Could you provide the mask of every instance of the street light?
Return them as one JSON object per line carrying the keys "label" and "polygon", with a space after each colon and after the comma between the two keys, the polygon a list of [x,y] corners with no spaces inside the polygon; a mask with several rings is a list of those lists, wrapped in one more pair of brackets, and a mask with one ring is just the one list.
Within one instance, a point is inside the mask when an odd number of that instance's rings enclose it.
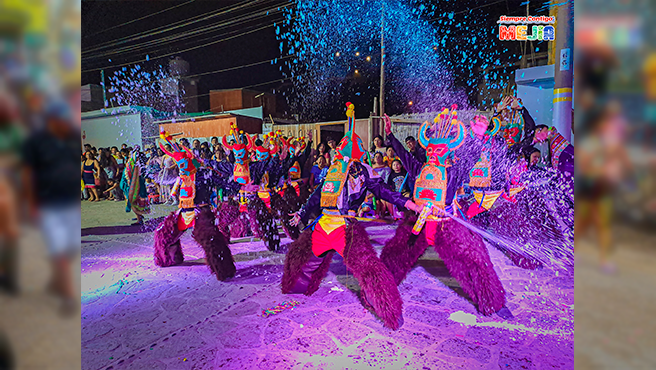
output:
{"label": "street light", "polygon": [[336,52],[335,55],[337,57],[341,56],[340,55],[340,52]]}
{"label": "street light", "polygon": [[413,101],[409,101],[408,104],[410,106],[414,105],[413,104]]}
{"label": "street light", "polygon": [[367,62],[371,61],[371,56],[367,56],[366,59]]}
{"label": "street light", "polygon": [[360,52],[356,52],[355,55],[356,57],[360,56]]}

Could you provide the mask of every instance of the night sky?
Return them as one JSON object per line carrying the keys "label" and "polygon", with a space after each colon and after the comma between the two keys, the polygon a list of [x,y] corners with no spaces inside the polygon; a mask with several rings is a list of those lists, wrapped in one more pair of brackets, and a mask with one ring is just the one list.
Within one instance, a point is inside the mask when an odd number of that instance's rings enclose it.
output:
{"label": "night sky", "polygon": [[[282,57],[273,24],[282,22],[282,13],[275,11],[276,7],[288,5],[289,1],[271,0],[247,1],[206,1],[198,0],[154,16],[115,28],[109,28],[188,2],[181,1],[82,1],[82,84],[100,84],[100,71],[92,69],[105,68],[106,75],[114,72],[119,64],[140,61],[148,54],[150,61],[140,63],[145,66],[165,63],[170,57],[157,59],[158,56],[197,46],[269,25],[264,29],[226,41],[177,54],[190,63],[191,74],[201,73],[239,66]],[[464,0],[454,1],[436,0],[424,2],[427,6],[439,6],[441,11],[453,11],[457,16],[473,8],[485,15],[478,23],[487,25],[488,32],[480,32],[486,37],[496,37],[496,21],[500,15],[522,15],[526,10],[526,2],[513,0],[501,1],[495,0],[485,1]],[[283,78],[278,65],[267,63],[232,71],[201,76],[198,94],[207,94],[210,89],[239,88]],[[115,40],[199,16],[208,15],[220,9],[242,5],[242,9],[225,14],[172,31],[128,43],[117,44],[107,49],[90,51],[90,49]],[[142,49],[127,51],[112,55],[102,55],[117,48],[154,40],[202,27],[206,28],[222,22],[233,22],[267,9],[272,9],[271,13],[182,40],[167,42],[157,42]],[[378,87],[378,70],[372,67],[370,71],[364,68],[361,78],[344,82],[352,87],[361,84]],[[291,82],[276,82],[252,88],[261,91],[285,90]],[[470,85],[455,69],[454,76],[456,85],[465,87],[472,100],[474,95]],[[504,53],[509,54],[506,61],[511,61],[513,53],[519,52],[519,43],[504,44]],[[207,95],[199,97],[199,110],[209,110],[209,99]],[[465,44],[467,35],[462,34],[449,42]],[[364,102],[371,102],[375,94],[372,92],[361,98]],[[326,113],[325,118],[342,118],[341,109],[337,115]],[[542,1],[530,2],[533,9],[543,5]],[[401,113],[402,107],[396,106],[391,114]],[[544,11],[531,11],[531,15],[545,14]],[[374,58],[379,59],[379,54],[374,54]]]}

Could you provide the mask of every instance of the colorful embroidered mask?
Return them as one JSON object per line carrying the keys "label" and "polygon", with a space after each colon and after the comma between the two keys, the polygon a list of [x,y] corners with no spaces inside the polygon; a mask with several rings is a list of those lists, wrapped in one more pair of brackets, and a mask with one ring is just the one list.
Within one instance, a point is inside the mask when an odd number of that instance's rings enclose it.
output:
{"label": "colorful embroidered mask", "polygon": [[[457,119],[457,113],[455,110],[456,106],[454,104],[450,110],[445,108],[440,115],[435,118],[432,127],[426,122],[420,127],[418,136],[420,145],[426,149],[427,162],[434,165],[443,166],[447,165],[447,159],[451,156],[453,151],[461,146],[464,142],[466,130],[463,123]],[[452,137],[455,129],[455,138]]]}
{"label": "colorful embroidered mask", "polygon": [[255,147],[256,159],[258,161],[264,161],[268,159],[269,159],[270,155],[269,149],[266,148],[262,146],[257,146]]}
{"label": "colorful embroidered mask", "polygon": [[435,119],[431,128],[427,121],[421,126],[418,134],[420,145],[426,149],[427,163],[423,165],[422,169],[416,181],[413,196],[415,203],[422,206],[427,203],[443,209],[445,207],[447,183],[447,175],[446,168],[451,165],[452,153],[464,143],[466,131],[463,123],[457,119],[456,105],[452,105],[450,112],[447,108]]}
{"label": "colorful embroidered mask", "polygon": [[164,131],[160,132],[160,138],[166,141],[172,147],[173,151],[171,152],[167,151],[162,143],[159,144],[161,150],[166,154],[172,157],[177,164],[181,175],[190,175],[195,173],[200,164],[196,159],[192,152],[187,148],[181,145],[178,145],[171,135]]}
{"label": "colorful embroidered mask", "polygon": [[[246,134],[244,135],[243,131],[239,131],[234,123],[231,123],[231,130],[229,135],[223,136],[222,140],[223,146],[227,148],[233,152],[235,159],[235,163],[243,164],[247,158],[247,151],[251,151],[254,146],[253,139],[250,135]],[[232,136],[236,144],[232,145],[228,144],[227,136]]]}
{"label": "colorful embroidered mask", "polygon": [[301,175],[301,171],[300,166],[298,161],[297,161],[290,167],[289,172],[289,177],[293,180],[295,180],[300,179]]}

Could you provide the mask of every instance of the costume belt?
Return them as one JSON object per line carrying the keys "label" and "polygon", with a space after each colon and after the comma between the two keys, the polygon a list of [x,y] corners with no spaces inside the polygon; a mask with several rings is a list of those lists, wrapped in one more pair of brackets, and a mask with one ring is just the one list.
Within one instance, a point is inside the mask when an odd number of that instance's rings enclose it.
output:
{"label": "costume belt", "polygon": [[322,213],[319,217],[325,216],[334,217],[340,217],[346,219],[351,219],[360,221],[371,222],[377,222],[388,223],[383,220],[372,218],[358,217],[356,212],[352,210],[349,210],[347,215],[341,214],[339,210],[333,209],[323,209]]}

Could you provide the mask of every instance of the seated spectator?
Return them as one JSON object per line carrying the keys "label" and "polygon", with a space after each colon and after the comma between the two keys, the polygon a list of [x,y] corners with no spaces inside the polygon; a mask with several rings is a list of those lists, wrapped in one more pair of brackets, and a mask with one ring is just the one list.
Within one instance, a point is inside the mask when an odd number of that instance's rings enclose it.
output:
{"label": "seated spectator", "polygon": [[151,178],[147,178],[146,181],[146,188],[150,204],[159,204],[160,202],[160,196],[159,187]]}
{"label": "seated spectator", "polygon": [[108,179],[107,181],[108,187],[104,192],[107,200],[120,201],[124,200],[122,192],[119,187],[119,182],[114,180],[115,179]]}
{"label": "seated spectator", "polygon": [[387,182],[387,179],[391,171],[391,169],[384,160],[383,154],[379,152],[376,152],[373,157],[372,169],[382,178],[383,182]]}
{"label": "seated spectator", "polygon": [[[391,172],[387,180],[387,183],[394,191],[402,193],[404,196],[409,197],[411,192],[409,188],[407,178],[406,179],[407,174],[401,163],[400,159],[395,159],[392,163]],[[403,214],[392,204],[388,202],[383,202],[384,206],[389,214],[396,220],[403,218]]]}
{"label": "seated spectator", "polygon": [[396,155],[392,146],[387,146],[386,149],[386,154],[384,158],[384,160],[389,167],[391,168],[393,160],[400,160],[400,158]]}
{"label": "seated spectator", "polygon": [[386,149],[384,145],[384,141],[381,135],[376,135],[373,140],[371,150],[369,150],[373,153],[379,152],[384,155],[385,155]]}
{"label": "seated spectator", "polygon": [[313,189],[320,184],[323,180],[327,174],[328,170],[327,160],[325,156],[319,156],[316,161],[314,166],[312,168],[309,183]]}

